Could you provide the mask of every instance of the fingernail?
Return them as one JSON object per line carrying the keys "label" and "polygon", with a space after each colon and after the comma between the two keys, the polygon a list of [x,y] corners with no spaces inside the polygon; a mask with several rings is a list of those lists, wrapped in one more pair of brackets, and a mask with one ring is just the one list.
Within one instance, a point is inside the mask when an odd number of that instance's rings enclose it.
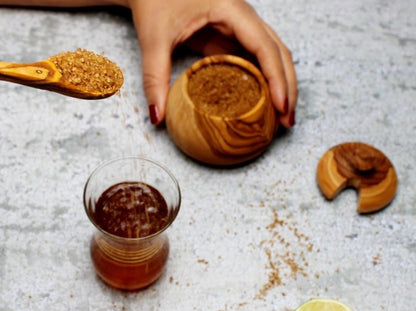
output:
{"label": "fingernail", "polygon": [[291,127],[295,125],[295,111],[292,111],[289,118],[289,126]]}
{"label": "fingernail", "polygon": [[284,104],[283,111],[283,115],[287,114],[288,113],[289,105],[288,98],[286,97]]}
{"label": "fingernail", "polygon": [[149,114],[151,123],[155,125],[156,124],[158,123],[158,113],[157,106],[153,104],[152,104],[148,106]]}

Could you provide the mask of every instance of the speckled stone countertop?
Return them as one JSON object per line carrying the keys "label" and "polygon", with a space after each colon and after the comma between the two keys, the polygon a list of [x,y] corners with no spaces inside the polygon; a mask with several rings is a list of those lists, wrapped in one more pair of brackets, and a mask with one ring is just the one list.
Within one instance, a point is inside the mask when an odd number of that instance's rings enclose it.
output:
{"label": "speckled stone countertop", "polygon": [[[266,153],[252,163],[233,169],[213,169],[191,161],[175,147],[164,128],[155,128],[149,123],[142,87],[139,47],[133,25],[128,15],[100,10],[58,11],[0,8],[0,61],[30,62],[79,47],[105,54],[123,69],[125,80],[121,95],[98,101],[85,101],[0,81],[0,310],[292,310],[310,298],[323,297],[338,299],[348,304],[356,311],[415,310],[416,266],[416,104],[416,2],[404,0],[392,1],[308,1],[252,0],[252,4],[292,50],[299,82],[299,96],[296,127],[278,136]],[[143,291],[131,293],[111,289],[96,278],[89,255],[89,244],[94,228],[85,214],[82,202],[83,187],[91,171],[103,161],[125,155],[142,155],[153,158],[169,167],[180,183],[183,199],[179,215],[168,231],[171,247],[167,269],[158,282]],[[345,141],[361,141],[372,145],[384,152],[393,163],[398,173],[399,187],[393,203],[381,212],[367,216],[356,214],[357,193],[348,189],[332,202],[325,201],[315,182],[316,166],[323,153],[332,146]],[[173,79],[195,60],[195,55],[174,60]],[[268,287],[270,277],[276,281]]]}

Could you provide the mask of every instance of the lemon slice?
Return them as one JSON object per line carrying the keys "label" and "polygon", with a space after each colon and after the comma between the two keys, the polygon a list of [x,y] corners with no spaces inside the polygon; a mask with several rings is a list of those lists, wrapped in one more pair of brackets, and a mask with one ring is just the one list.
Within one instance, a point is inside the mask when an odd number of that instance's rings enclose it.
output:
{"label": "lemon slice", "polygon": [[344,304],[336,300],[330,299],[311,299],[295,310],[298,311],[353,311],[351,308]]}

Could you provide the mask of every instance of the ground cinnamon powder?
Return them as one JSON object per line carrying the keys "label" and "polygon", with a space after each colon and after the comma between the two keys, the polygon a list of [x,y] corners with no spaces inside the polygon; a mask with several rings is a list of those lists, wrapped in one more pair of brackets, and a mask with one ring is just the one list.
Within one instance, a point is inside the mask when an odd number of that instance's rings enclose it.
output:
{"label": "ground cinnamon powder", "polygon": [[211,115],[226,117],[235,117],[247,112],[257,104],[260,98],[260,85],[254,76],[247,71],[235,65],[223,64],[210,64],[199,69],[190,76],[188,84],[188,93],[195,106],[201,110]]}
{"label": "ground cinnamon powder", "polygon": [[120,88],[124,81],[122,72],[117,65],[102,55],[98,55],[90,51],[82,49],[78,49],[74,52],[64,52],[56,55],[49,58],[55,65],[64,78],[68,80],[72,84],[79,86],[89,92],[98,92],[104,94],[114,93]]}

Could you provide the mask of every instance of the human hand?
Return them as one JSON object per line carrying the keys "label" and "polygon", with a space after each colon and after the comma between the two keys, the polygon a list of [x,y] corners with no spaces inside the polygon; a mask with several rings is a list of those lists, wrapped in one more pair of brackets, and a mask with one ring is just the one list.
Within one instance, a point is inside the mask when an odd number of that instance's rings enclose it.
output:
{"label": "human hand", "polygon": [[143,84],[146,97],[148,101],[150,118],[153,124],[159,124],[164,120],[166,103],[171,71],[171,54],[176,47],[186,42],[189,46],[206,55],[235,52],[240,45],[251,54],[255,56],[269,85],[272,102],[279,114],[279,121],[287,129],[295,124],[295,110],[297,98],[297,82],[291,53],[272,29],[262,20],[251,6],[243,0],[183,0],[179,1],[171,0],[128,0],[128,5],[131,9],[141,47],[142,57]]}

